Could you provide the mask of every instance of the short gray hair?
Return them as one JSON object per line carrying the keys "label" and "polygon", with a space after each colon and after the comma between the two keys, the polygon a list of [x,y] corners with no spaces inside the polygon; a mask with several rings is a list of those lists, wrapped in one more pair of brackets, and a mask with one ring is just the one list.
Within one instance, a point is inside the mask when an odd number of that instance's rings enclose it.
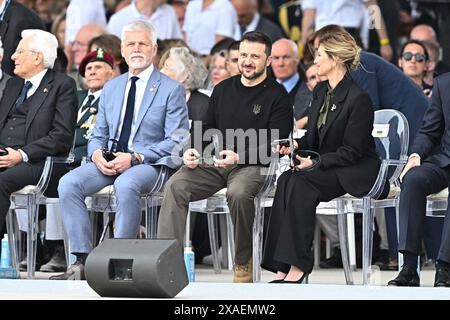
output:
{"label": "short gray hair", "polygon": [[208,74],[208,72],[202,61],[191,53],[188,48],[184,47],[175,47],[170,49],[169,56],[172,60],[173,59],[176,65],[176,69],[177,79],[184,75],[186,76],[186,80],[184,81],[183,86],[188,90],[195,90],[204,87],[206,78]]}
{"label": "short gray hair", "polygon": [[156,31],[152,24],[142,20],[137,20],[127,24],[122,28],[121,37],[121,41],[123,41],[126,32],[135,31],[147,31],[152,42],[155,44],[157,43],[157,36]]}
{"label": "short gray hair", "polygon": [[31,39],[29,46],[30,46],[29,50],[42,53],[43,57],[43,63],[45,68],[53,68],[57,55],[58,41],[56,37],[52,34],[48,32],[42,30],[36,29],[27,29],[22,31],[21,35],[22,39],[27,38]]}

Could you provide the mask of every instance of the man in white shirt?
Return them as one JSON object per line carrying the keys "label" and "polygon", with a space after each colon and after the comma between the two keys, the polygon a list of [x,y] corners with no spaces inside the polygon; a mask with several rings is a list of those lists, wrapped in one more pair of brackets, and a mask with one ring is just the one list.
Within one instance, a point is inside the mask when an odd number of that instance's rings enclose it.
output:
{"label": "man in white shirt", "polygon": [[175,11],[171,6],[161,2],[160,0],[134,0],[131,4],[111,16],[107,27],[109,32],[120,37],[123,26],[133,21],[142,20],[149,22],[153,25],[158,34],[158,39],[162,40],[167,39],[181,39],[182,37],[181,29]]}
{"label": "man in white shirt", "polygon": [[393,52],[389,42],[384,20],[378,7],[377,0],[304,0],[302,3],[303,14],[302,23],[302,43],[305,45],[310,34],[312,33],[313,29],[318,30],[327,25],[334,24],[342,26],[357,39],[365,38],[364,30],[367,31],[366,21],[368,12],[366,12],[366,8],[371,8],[371,18],[375,24],[376,30],[380,40],[380,55],[388,61],[392,58]]}
{"label": "man in white shirt", "polygon": [[235,9],[229,0],[194,0],[189,2],[186,11],[183,29],[185,39],[190,48],[201,55],[206,56],[210,54],[210,51],[214,44],[227,37],[234,38],[237,25],[237,17]]}
{"label": "man in white shirt", "polygon": [[66,17],[66,21],[65,44],[67,46],[73,43],[77,34],[82,27],[88,24],[96,24],[102,27],[106,27],[106,18],[104,6],[102,0],[71,0],[69,5],[67,9]]}

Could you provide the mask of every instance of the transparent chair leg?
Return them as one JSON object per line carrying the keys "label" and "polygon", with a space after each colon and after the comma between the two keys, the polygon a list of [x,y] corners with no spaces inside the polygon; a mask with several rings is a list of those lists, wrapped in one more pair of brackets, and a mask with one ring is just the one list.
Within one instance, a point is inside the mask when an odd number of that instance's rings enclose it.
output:
{"label": "transparent chair leg", "polygon": [[221,272],[221,266],[218,251],[217,227],[217,225],[214,213],[208,213],[207,215],[208,225],[208,229],[210,240],[211,251],[213,263],[214,270],[216,274],[220,274]]}
{"label": "transparent chair leg", "polygon": [[16,274],[20,276],[19,263],[19,254],[18,256],[20,245],[20,231],[17,224],[15,220],[15,214],[14,210],[9,210],[9,211],[6,217],[6,224],[9,242],[11,262],[11,267],[16,269]]}
{"label": "transparent chair leg", "polygon": [[108,214],[106,223],[104,223],[104,228],[103,228],[101,236],[99,240],[99,243],[103,242],[109,229],[112,229],[111,223],[112,225],[112,219],[110,214]]}
{"label": "transparent chair leg", "polygon": [[338,222],[338,232],[340,244],[342,260],[345,278],[348,285],[354,285],[353,277],[350,265],[349,258],[348,246],[347,231],[347,218],[345,214],[343,214],[344,210],[342,201],[337,201],[337,210],[338,214],[337,218]]}
{"label": "transparent chair leg", "polygon": [[363,241],[363,259],[362,263],[363,271],[363,285],[371,285],[370,279],[371,281],[372,269],[371,265],[372,255],[373,234],[374,226],[374,211],[372,201],[369,197],[363,197],[363,233],[362,237]]}
{"label": "transparent chair leg", "polygon": [[220,242],[221,246],[219,247],[218,252],[220,252],[220,247],[222,248],[221,263],[221,267],[224,268],[228,268],[230,263],[229,262],[229,254],[228,256],[229,248],[229,242],[228,221],[227,223],[228,217],[228,213],[224,213],[226,214],[221,214],[217,216],[218,220],[218,227],[220,231],[219,233],[220,235]]}
{"label": "transparent chair leg", "polygon": [[260,282],[261,278],[261,268],[262,252],[263,236],[264,214],[263,209],[261,205],[261,199],[257,196],[255,199],[255,215],[253,227],[253,282]]}
{"label": "transparent chair leg", "polygon": [[146,235],[147,239],[156,239],[157,237],[157,214],[158,216],[157,209],[157,200],[155,196],[150,196],[150,197],[146,199],[146,206],[145,204],[146,210],[145,218],[146,230]]}
{"label": "transparent chair leg", "polygon": [[36,204],[35,196],[30,194],[27,198],[28,218],[27,246],[27,277],[32,280],[35,276],[36,254],[37,248],[38,226],[38,208]]}
{"label": "transparent chair leg", "polygon": [[227,212],[226,217],[227,234],[228,240],[228,255],[229,259],[228,264],[228,269],[233,271],[234,265],[235,246],[234,239],[234,229],[231,214]]}
{"label": "transparent chair leg", "polygon": [[356,255],[355,236],[354,217],[354,213],[346,214],[347,218],[347,230],[348,238],[349,258],[350,266],[352,271],[356,271],[357,269]]}

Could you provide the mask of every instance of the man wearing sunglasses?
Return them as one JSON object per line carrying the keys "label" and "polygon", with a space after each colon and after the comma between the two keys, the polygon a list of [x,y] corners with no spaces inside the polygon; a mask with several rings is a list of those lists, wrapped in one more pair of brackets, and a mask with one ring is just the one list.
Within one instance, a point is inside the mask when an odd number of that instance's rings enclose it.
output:
{"label": "man wearing sunglasses", "polygon": [[421,88],[427,96],[431,97],[431,92],[432,86],[424,81],[424,77],[425,77],[428,66],[429,56],[428,52],[425,46],[421,41],[415,40],[409,40],[402,46],[401,53],[398,64],[402,71]]}

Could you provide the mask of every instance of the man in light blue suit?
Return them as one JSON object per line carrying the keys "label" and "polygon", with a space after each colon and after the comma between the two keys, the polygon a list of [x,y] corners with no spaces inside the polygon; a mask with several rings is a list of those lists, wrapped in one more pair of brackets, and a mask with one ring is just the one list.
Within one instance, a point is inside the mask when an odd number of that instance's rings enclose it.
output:
{"label": "man in light blue suit", "polygon": [[[76,255],[77,261],[67,269],[66,273],[49,278],[54,280],[84,279],[84,264],[88,253],[92,250],[91,227],[87,209],[84,201],[86,197],[113,183],[117,203],[114,234],[115,238],[136,238],[141,219],[140,194],[150,191],[157,179],[161,166],[176,168],[177,164],[171,156],[174,149],[183,139],[182,131],[188,133],[188,119],[184,88],[180,84],[161,74],[152,64],[157,49],[156,40],[156,32],[148,22],[137,21],[124,26],[122,33],[122,54],[129,66],[129,72],[106,83],[100,98],[99,109],[93,135],[88,144],[88,156],[92,161],[70,172],[61,179],[58,188],[61,206],[62,219],[69,238],[71,253]],[[107,160],[102,151],[106,147],[113,152],[115,158]]]}

